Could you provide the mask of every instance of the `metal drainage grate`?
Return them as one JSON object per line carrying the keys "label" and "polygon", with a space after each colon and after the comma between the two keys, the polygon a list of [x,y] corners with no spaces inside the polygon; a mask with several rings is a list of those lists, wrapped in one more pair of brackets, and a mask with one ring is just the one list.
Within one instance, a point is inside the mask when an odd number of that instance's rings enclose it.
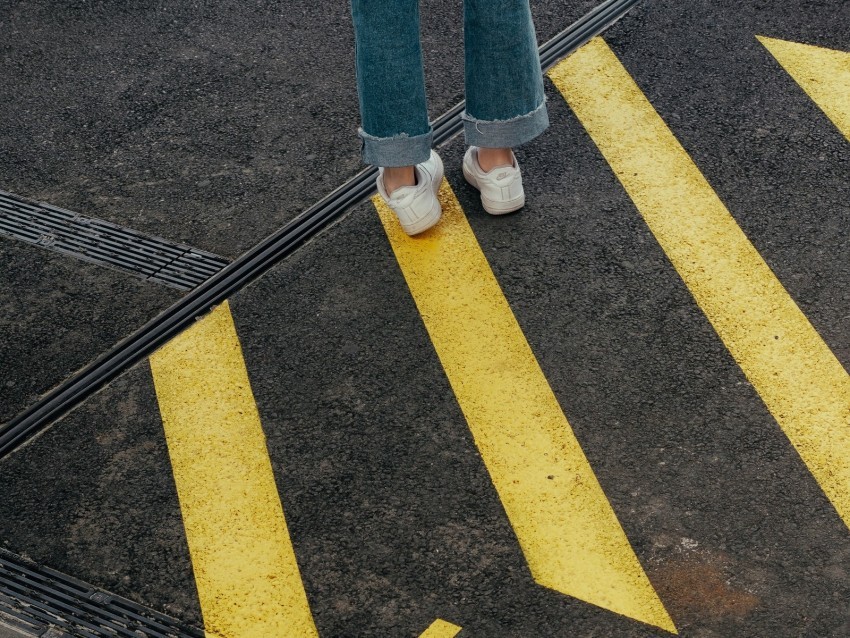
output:
{"label": "metal drainage grate", "polygon": [[131,638],[204,638],[204,632],[181,623],[169,617],[128,600],[94,588],[87,584],[23,558],[0,548],[0,637],[5,629],[14,636],[39,636],[43,638],[100,638],[117,636]]}
{"label": "metal drainage grate", "polygon": [[149,236],[104,220],[89,217],[44,203],[36,203],[0,190],[0,234],[40,246],[93,263],[110,266],[143,278],[183,290],[191,290],[230,263],[220,256],[185,245],[172,243],[160,238]]}

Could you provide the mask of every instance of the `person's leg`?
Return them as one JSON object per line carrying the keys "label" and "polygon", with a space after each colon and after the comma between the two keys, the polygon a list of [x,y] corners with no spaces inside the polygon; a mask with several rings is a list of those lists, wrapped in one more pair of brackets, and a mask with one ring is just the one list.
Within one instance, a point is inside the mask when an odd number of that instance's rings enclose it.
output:
{"label": "person's leg", "polygon": [[478,160],[483,170],[511,163],[511,148],[535,138],[549,126],[548,114],[535,30],[528,0],[464,0],[465,84],[466,106],[462,116],[466,144],[479,147]]}
{"label": "person's leg", "polygon": [[414,166],[429,159],[433,135],[433,129],[428,119],[419,26],[419,0],[350,0],[355,39],[355,61],[362,126],[357,129],[361,141],[361,158],[365,163],[385,168],[383,179],[388,192],[399,186],[415,184]]}

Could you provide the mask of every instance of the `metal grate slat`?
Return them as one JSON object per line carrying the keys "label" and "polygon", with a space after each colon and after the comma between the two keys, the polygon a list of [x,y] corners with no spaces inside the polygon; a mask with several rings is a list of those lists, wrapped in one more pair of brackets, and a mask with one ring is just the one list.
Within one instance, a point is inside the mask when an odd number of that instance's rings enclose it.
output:
{"label": "metal grate slat", "polygon": [[204,632],[179,622],[160,613],[110,593],[102,591],[66,575],[0,549],[0,619],[6,617],[39,630],[52,626],[76,636],[96,638],[123,636],[137,638],[204,638]]}
{"label": "metal grate slat", "polygon": [[[149,236],[130,228],[120,226],[112,222],[96,218],[87,217],[75,212],[60,208],[45,202],[40,202],[36,204],[28,203],[29,211],[37,213],[38,218],[44,220],[50,219],[62,223],[73,221],[78,225],[94,229],[99,229],[112,236],[125,238],[130,242],[138,243],[149,247],[166,251],[178,256],[186,248],[158,237]],[[20,208],[23,199],[19,196],[14,196],[16,205]]]}
{"label": "metal grate slat", "polygon": [[45,222],[25,217],[14,211],[3,211],[3,218],[7,224],[30,229],[35,232],[52,237],[57,240],[62,239],[78,245],[81,250],[102,250],[109,254],[113,253],[117,255],[125,253],[141,260],[140,263],[155,262],[159,264],[166,264],[183,254],[178,252],[170,253],[159,250],[154,251],[145,249],[123,238],[115,238],[90,228],[73,228],[59,222]]}
{"label": "metal grate slat", "polygon": [[29,595],[29,598],[37,600],[47,608],[51,609],[53,614],[59,617],[70,614],[84,614],[87,621],[95,623],[99,626],[109,629],[117,635],[127,638],[138,638],[133,630],[129,629],[126,617],[122,614],[111,612],[106,608],[98,606],[85,599],[71,596],[54,588],[47,587],[43,585],[39,586],[33,581],[12,578],[8,575],[0,573],[0,587],[4,587],[15,595],[22,597]]}
{"label": "metal grate slat", "polygon": [[107,221],[89,217],[42,202],[35,202],[0,190],[0,234],[89,262],[109,266],[142,278],[182,290],[190,290],[217,273],[229,263],[225,258],[187,245],[173,243],[158,237],[153,237]]}

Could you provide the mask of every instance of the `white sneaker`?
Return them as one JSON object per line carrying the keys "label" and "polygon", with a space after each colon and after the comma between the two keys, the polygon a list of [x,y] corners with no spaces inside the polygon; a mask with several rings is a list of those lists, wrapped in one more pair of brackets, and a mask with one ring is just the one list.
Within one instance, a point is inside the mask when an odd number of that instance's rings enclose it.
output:
{"label": "white sneaker", "polygon": [[397,187],[388,197],[383,182],[384,167],[380,167],[376,182],[379,193],[391,209],[396,213],[403,229],[408,235],[415,235],[432,227],[440,220],[442,213],[441,205],[437,196],[444,174],[443,162],[437,153],[431,148],[429,160],[414,166],[416,185]]}
{"label": "white sneaker", "polygon": [[463,161],[463,174],[468,183],[480,191],[481,199],[484,209],[492,215],[501,215],[515,211],[524,206],[525,199],[520,170],[515,155],[511,149],[511,156],[512,166],[497,166],[486,172],[481,167],[478,162],[478,147],[470,146],[466,151]]}

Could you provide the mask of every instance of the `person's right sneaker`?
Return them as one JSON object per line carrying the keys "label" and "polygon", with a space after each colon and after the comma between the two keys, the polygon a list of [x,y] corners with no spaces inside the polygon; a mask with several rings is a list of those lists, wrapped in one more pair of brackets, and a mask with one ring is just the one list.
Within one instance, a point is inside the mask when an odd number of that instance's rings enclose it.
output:
{"label": "person's right sneaker", "polygon": [[416,181],[415,185],[398,187],[388,196],[383,183],[384,168],[380,166],[376,182],[378,191],[388,205],[396,214],[404,231],[409,235],[415,235],[432,227],[440,220],[442,213],[441,205],[437,196],[443,178],[444,170],[443,162],[435,150],[431,148],[429,160],[414,166]]}
{"label": "person's right sneaker", "polygon": [[465,178],[471,185],[479,190],[483,207],[489,213],[493,215],[501,215],[515,211],[524,206],[525,199],[520,170],[515,156],[511,150],[512,166],[497,166],[485,172],[478,163],[478,147],[470,146],[466,151],[463,161],[463,173]]}

